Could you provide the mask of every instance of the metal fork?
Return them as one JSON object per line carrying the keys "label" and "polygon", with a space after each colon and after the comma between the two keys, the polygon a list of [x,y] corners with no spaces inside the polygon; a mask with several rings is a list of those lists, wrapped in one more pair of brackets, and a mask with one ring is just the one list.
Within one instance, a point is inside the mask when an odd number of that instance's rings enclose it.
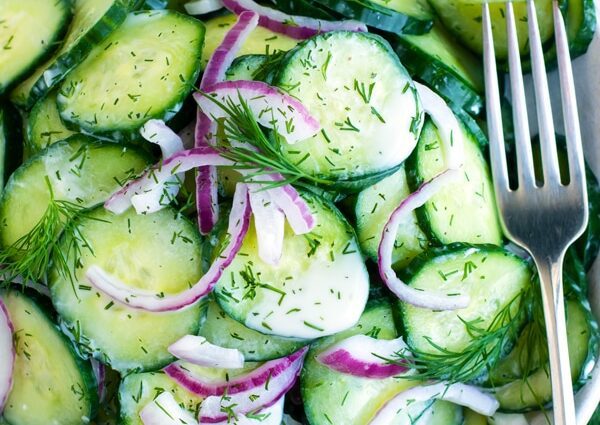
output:
{"label": "metal fork", "polygon": [[569,168],[569,183],[563,184],[561,180],[548,84],[534,1],[527,0],[529,40],[543,170],[543,183],[536,182],[517,34],[512,3],[506,2],[506,13],[511,93],[513,104],[513,118],[515,130],[518,183],[517,189],[510,189],[502,123],[500,99],[489,8],[487,3],[483,4],[483,26],[486,102],[494,185],[503,228],[507,236],[530,253],[537,266],[540,280],[548,342],[555,424],[576,425],[576,418],[568,352],[563,293],[562,271],[564,256],[567,249],[586,228],[588,217],[584,162],[574,84],[565,25],[557,0],[553,1],[554,25]]}

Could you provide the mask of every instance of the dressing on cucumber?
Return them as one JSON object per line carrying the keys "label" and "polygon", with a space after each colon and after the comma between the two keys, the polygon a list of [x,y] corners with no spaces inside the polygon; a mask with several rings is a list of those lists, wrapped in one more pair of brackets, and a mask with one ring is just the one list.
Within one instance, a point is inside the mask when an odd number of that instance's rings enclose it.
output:
{"label": "dressing on cucumber", "polygon": [[79,358],[73,350],[70,343],[58,330],[42,306],[18,290],[0,292],[9,312],[15,330],[14,341],[16,353],[14,380],[12,389],[3,412],[4,417],[11,425],[76,425],[89,422],[96,412],[98,401],[96,382],[89,363]]}
{"label": "dressing on cucumber", "polygon": [[168,121],[180,110],[185,99],[191,91],[200,71],[200,58],[204,37],[204,26],[199,21],[172,11],[142,11],[129,14],[125,22],[104,41],[95,47],[89,55],[61,84],[57,100],[61,118],[74,128],[117,140],[130,140],[137,137],[139,128],[149,119],[156,118]]}

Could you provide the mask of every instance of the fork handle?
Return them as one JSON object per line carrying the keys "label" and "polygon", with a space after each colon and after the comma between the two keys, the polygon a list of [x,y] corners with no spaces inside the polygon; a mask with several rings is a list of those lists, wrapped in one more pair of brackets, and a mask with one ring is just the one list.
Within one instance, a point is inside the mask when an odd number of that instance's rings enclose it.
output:
{"label": "fork handle", "polygon": [[565,314],[562,275],[565,252],[564,249],[560,254],[553,256],[534,256],[534,260],[537,265],[540,281],[548,344],[553,400],[553,416],[555,425],[572,425],[576,424],[575,408],[568,348]]}

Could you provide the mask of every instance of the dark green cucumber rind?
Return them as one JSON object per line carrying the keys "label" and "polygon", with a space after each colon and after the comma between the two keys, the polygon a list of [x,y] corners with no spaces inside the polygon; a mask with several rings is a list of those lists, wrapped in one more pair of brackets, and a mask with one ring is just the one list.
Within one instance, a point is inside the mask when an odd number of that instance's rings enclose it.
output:
{"label": "dark green cucumber rind", "polygon": [[397,34],[409,34],[416,35],[426,33],[430,30],[433,25],[433,20],[425,20],[411,16],[405,14],[382,6],[371,2],[367,0],[316,0],[317,2],[334,11],[348,18],[357,20],[380,30]]}
{"label": "dark green cucumber rind", "polygon": [[594,174],[588,166],[586,166],[587,185],[588,193],[588,205],[589,217],[588,226],[577,243],[578,244],[584,265],[586,271],[590,269],[597,258],[600,251],[600,185]]}
{"label": "dark green cucumber rind", "polygon": [[[148,116],[148,119],[161,119],[167,122],[171,126],[177,127],[178,126],[184,127],[189,121],[184,123],[178,120],[178,114],[185,106],[189,95],[193,90],[201,71],[201,52],[204,45],[204,38],[206,31],[204,24],[200,21],[192,17],[176,12],[171,12],[177,14],[182,19],[193,22],[201,28],[199,36],[201,40],[193,65],[194,71],[188,80],[184,81],[185,90],[182,90],[180,96],[173,99],[173,101],[163,109],[161,116]],[[126,129],[114,130],[102,130],[96,129],[89,125],[83,125],[75,123],[65,119],[64,122],[66,127],[70,130],[92,135],[98,138],[110,141],[125,142],[131,142],[139,139],[139,127],[131,127]],[[62,112],[61,104],[59,100],[59,112]],[[62,90],[64,85],[60,87],[60,92],[64,91]],[[144,11],[140,11],[135,13],[144,13]],[[173,120],[176,123],[172,124]]]}
{"label": "dark green cucumber rind", "polygon": [[133,2],[129,10],[161,10],[167,8],[168,4],[168,0],[137,0]]}
{"label": "dark green cucumber rind", "polygon": [[330,20],[339,20],[340,16],[337,14],[326,8],[321,7],[317,0],[268,0],[269,6],[273,5],[274,8],[290,15],[295,15],[306,16],[319,19]]}
{"label": "dark green cucumber rind", "polygon": [[51,323],[56,330],[58,335],[64,343],[64,345],[71,353],[85,386],[84,392],[90,407],[89,418],[94,418],[96,415],[100,406],[98,394],[98,384],[93,370],[89,361],[80,357],[71,342],[62,332],[56,323],[57,319],[57,315],[48,299],[35,291],[22,287],[12,289],[26,296],[40,313]]}
{"label": "dark green cucumber rind", "polygon": [[23,153],[21,115],[8,103],[0,106],[0,146],[2,162],[0,162],[0,192],[14,170],[19,166],[22,161],[22,155]]}
{"label": "dark green cucumber rind", "polygon": [[[486,148],[488,143],[487,138],[475,120],[459,108],[453,107],[451,103],[450,106],[458,119],[463,128],[467,130],[476,141],[482,153],[487,152]],[[419,149],[417,147],[406,160],[407,180],[412,193],[415,191],[424,183],[424,180],[418,171],[419,154],[418,156]],[[424,206],[415,210],[418,222],[421,228],[432,243],[440,245],[442,244],[438,237],[431,227],[429,215],[427,210]]]}
{"label": "dark green cucumber rind", "polygon": [[259,71],[268,59],[268,56],[260,54],[251,54],[247,55],[243,55],[235,58],[231,65],[226,72],[226,79],[231,81],[240,80],[253,80],[256,72]]}
{"label": "dark green cucumber rind", "polygon": [[48,45],[53,47],[39,53],[39,55],[11,81],[7,83],[3,88],[0,84],[0,95],[7,93],[30,74],[40,64],[51,56],[55,49],[60,43],[66,33],[72,17],[72,9],[71,0],[56,0],[56,5],[61,4],[64,9],[64,15],[59,28],[52,39],[48,40]]}
{"label": "dark green cucumber rind", "polygon": [[452,102],[472,115],[477,116],[482,113],[484,102],[483,97],[459,75],[453,70],[440,61],[430,57],[427,53],[422,51],[399,36],[395,38],[394,47],[401,61],[413,77],[423,82],[434,90],[448,102]]}
{"label": "dark green cucumber rind", "polygon": [[206,318],[202,321],[198,334],[206,338],[209,342],[222,347],[234,349],[238,349],[244,356],[245,361],[261,362],[276,359],[289,355],[308,344],[305,340],[292,339],[263,334],[249,328],[229,317],[218,305],[214,300],[208,302]]}
{"label": "dark green cucumber rind", "polygon": [[580,26],[574,37],[569,40],[569,47],[572,59],[586,53],[590,44],[593,40],[596,29],[597,23],[595,3],[594,0],[568,0],[571,1],[581,1],[583,4],[583,18]]}
{"label": "dark green cucumber rind", "polygon": [[323,186],[322,188],[328,192],[342,194],[354,194],[359,192],[366,188],[375,184],[386,177],[395,173],[403,165],[399,163],[399,165],[384,171],[378,173],[374,173],[351,179],[337,180],[330,186]]}
{"label": "dark green cucumber rind", "polygon": [[58,57],[52,63],[42,65],[46,68],[44,72],[48,72],[55,76],[52,80],[49,85],[42,74],[33,85],[30,92],[25,94],[27,97],[17,96],[11,96],[11,100],[20,107],[27,110],[31,109],[36,102],[45,96],[64,79],[67,74],[85,59],[94,46],[104,39],[125,20],[128,11],[126,5],[122,3],[122,0],[115,0],[103,17],[92,26],[69,50]]}

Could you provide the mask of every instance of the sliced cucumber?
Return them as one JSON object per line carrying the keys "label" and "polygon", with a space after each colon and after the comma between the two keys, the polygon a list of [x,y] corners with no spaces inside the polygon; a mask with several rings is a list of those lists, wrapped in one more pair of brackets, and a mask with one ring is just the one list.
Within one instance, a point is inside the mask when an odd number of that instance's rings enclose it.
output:
{"label": "sliced cucumber", "polygon": [[464,416],[464,420],[462,425],[488,425],[488,418],[485,416],[479,414],[469,409],[465,408],[463,411]]}
{"label": "sliced cucumber", "polygon": [[36,69],[34,73],[12,91],[10,100],[25,109],[30,109],[36,101],[42,98],[54,87],[73,69],[84,60],[95,45],[99,43],[124,21],[128,9],[122,0],[74,0],[74,14],[65,39],[58,50],[48,61]]}
{"label": "sliced cucumber", "polygon": [[[411,192],[408,186],[404,164],[397,172],[360,192],[357,197],[355,208],[357,235],[363,252],[376,263],[378,258],[378,248],[381,240],[383,229],[392,212],[396,209],[402,200],[409,196]],[[415,214],[413,212],[411,220],[407,221],[399,228],[393,252],[393,263],[395,268],[402,268],[409,264],[412,259],[423,252],[429,244],[427,237],[420,228]]]}
{"label": "sliced cucumber", "polygon": [[75,128],[117,140],[130,140],[136,137],[140,127],[150,118],[169,120],[181,109],[184,100],[193,88],[200,70],[200,58],[204,36],[204,26],[196,19],[171,11],[142,11],[129,14],[123,24],[106,39],[95,47],[89,55],[61,84],[57,100],[61,118]]}
{"label": "sliced cucumber", "polygon": [[348,18],[361,21],[370,26],[380,30],[400,34],[421,34],[426,33],[431,29],[433,22],[433,14],[426,0],[316,0],[317,2],[338,13]]}
{"label": "sliced cucumber", "polygon": [[460,310],[436,311],[415,307],[404,302],[399,302],[401,318],[407,342],[412,347],[420,352],[431,353],[438,353],[434,345],[455,352],[463,351],[474,337],[469,332],[464,322],[476,321],[478,327],[486,330],[501,310],[509,308],[514,318],[519,308],[519,302],[513,302],[517,296],[529,287],[532,274],[530,267],[527,262],[503,249],[490,246],[472,246],[456,245],[444,248],[438,253],[432,251],[420,261],[414,261],[406,272],[408,285],[422,290],[446,293],[461,293],[470,295],[470,303],[468,307]]}
{"label": "sliced cucumber", "polygon": [[0,193],[5,183],[16,167],[21,163],[23,147],[21,129],[21,119],[19,113],[9,104],[0,105]]}
{"label": "sliced cucumber", "polygon": [[149,372],[145,373],[131,374],[124,378],[120,385],[119,394],[119,399],[121,407],[120,416],[120,425],[143,425],[140,415],[141,410],[149,403],[153,401],[159,394],[165,391],[170,391],[179,404],[191,412],[198,412],[202,399],[189,392],[175,382],[163,373],[164,372]]}
{"label": "sliced cucumber", "polygon": [[[482,7],[481,2],[466,2],[462,0],[429,0],[444,25],[452,32],[468,47],[476,53],[481,54],[483,50],[482,27]],[[491,2],[489,6],[492,23],[492,29],[494,40],[495,52],[497,59],[507,59],[507,39],[505,11],[505,4]],[[553,34],[552,0],[540,0],[535,2],[541,39],[543,43],[551,38]],[[523,2],[514,2],[513,5],[520,49],[522,55],[528,52],[528,43],[527,4]]]}
{"label": "sliced cucumber", "polygon": [[266,334],[307,339],[328,335],[349,328],[356,323],[365,305],[369,288],[368,274],[360,252],[353,230],[335,206],[305,191],[302,196],[309,206],[317,222],[315,229],[308,234],[295,236],[290,228],[286,226],[282,257],[277,267],[264,263],[258,256],[256,234],[252,223],[239,252],[216,286],[215,291],[218,303],[228,315],[250,328]]}
{"label": "sliced cucumber", "polygon": [[[167,350],[168,346],[186,334],[197,334],[203,307],[201,303],[187,309],[168,313],[154,313],[137,310],[116,303],[92,289],[85,278],[85,272],[90,265],[97,265],[127,283],[146,290],[169,294],[181,292],[198,281],[201,276],[202,247],[197,227],[170,208],[150,215],[139,215],[132,209],[121,215],[114,215],[99,205],[87,215],[92,219],[80,220],[80,237],[88,243],[89,249],[82,248],[77,264],[81,267],[70,270],[75,279],[73,283],[55,268],[51,270],[49,279],[53,303],[65,324],[78,339],[77,343],[82,350],[90,353],[99,360],[122,372],[132,370],[156,370],[174,359]],[[63,234],[59,247],[72,265],[77,258],[67,248],[73,241],[73,235]]]}
{"label": "sliced cucumber", "polygon": [[[422,111],[411,79],[386,40],[371,34],[340,31],[321,34],[303,42],[287,54],[273,83],[301,101],[321,124],[322,130],[311,138],[292,145],[283,142],[281,148],[282,154],[306,173],[336,181],[363,179],[370,176],[378,175],[395,170],[412,150],[420,132],[422,121]],[[365,187],[375,182],[365,182]]]}
{"label": "sliced cucumber", "polygon": [[[465,156],[462,170],[464,175],[460,180],[444,188],[422,207],[417,210],[417,216],[422,229],[427,233],[430,238],[444,244],[456,242],[501,244],[503,237],[499,221],[488,164],[482,154],[479,139],[484,137],[480,131],[474,133],[475,126],[469,127],[462,123]],[[407,161],[408,179],[410,187],[414,191],[424,182],[429,180],[446,169],[442,142],[435,126],[431,120],[427,120],[416,149]]]}
{"label": "sliced cucumber", "polygon": [[569,40],[569,45],[571,56],[574,57],[585,54],[594,37],[596,29],[596,6],[594,0],[569,0],[567,3],[567,16],[566,23]]}
{"label": "sliced cucumber", "polygon": [[56,200],[66,200],[85,207],[105,201],[109,195],[119,188],[119,183],[143,170],[149,162],[149,158],[135,148],[104,142],[99,142],[84,135],[75,135],[67,140],[56,143],[30,159],[13,173],[7,184],[0,200],[0,246],[9,246],[26,234],[38,223],[47,209],[50,199],[49,183]]}
{"label": "sliced cucumber", "polygon": [[[372,379],[357,377],[335,371],[323,365],[316,360],[317,355],[333,344],[353,335],[364,334],[381,339],[394,339],[397,335],[392,317],[393,313],[389,301],[384,298],[370,301],[356,326],[340,333],[317,341],[312,346],[306,358],[301,378],[301,390],[308,422],[312,425],[330,425],[334,424],[355,425],[367,425],[378,410],[390,399],[400,392],[416,385],[415,381],[398,377],[382,379]],[[414,403],[408,412],[399,415],[393,425],[418,423],[425,425],[462,425],[462,409],[448,402],[436,402],[432,403]],[[429,417],[427,421],[413,422],[409,419],[417,420],[421,415]],[[429,409],[434,410],[426,416],[425,412]]]}
{"label": "sliced cucumber", "polygon": [[95,414],[98,402],[96,381],[89,364],[76,356],[69,342],[58,330],[44,310],[34,301],[19,291],[10,291],[2,294],[15,329],[14,339],[16,355],[12,389],[3,412],[4,418],[12,425],[77,425],[89,422]]}
{"label": "sliced cucumber", "polygon": [[325,7],[321,6],[316,0],[296,0],[292,1],[286,0],[268,0],[272,5],[276,9],[291,15],[308,16],[314,18],[328,20],[335,20],[339,19],[339,15]]}
{"label": "sliced cucumber", "polygon": [[246,361],[265,361],[283,357],[291,354],[307,344],[305,340],[283,338],[271,335],[266,335],[251,329],[232,319],[223,311],[215,301],[211,300],[208,304],[206,317],[200,327],[198,334],[205,337],[209,342],[222,347],[237,349],[242,352]]}
{"label": "sliced cucumber", "polygon": [[[251,32],[238,52],[238,56],[250,54],[271,54],[277,51],[288,51],[297,45],[297,40],[282,34],[275,33],[264,27],[259,26]],[[237,19],[236,15],[228,14],[227,15],[216,17],[206,21],[206,31],[205,44],[202,53],[202,67],[204,68],[215,49],[219,46],[228,30],[234,25]]]}
{"label": "sliced cucumber", "polygon": [[398,37],[395,49],[401,61],[407,68],[413,77],[423,81],[448,101],[455,104],[473,115],[479,115],[483,108],[483,67],[481,61],[473,54],[458,43],[454,38],[438,21],[428,33],[421,35],[403,35]]}
{"label": "sliced cucumber", "polygon": [[[548,366],[543,366],[525,379],[519,378],[505,385],[493,389],[494,396],[498,399],[502,410],[516,412],[537,409],[547,404],[552,398],[550,378]],[[592,344],[589,342],[594,341],[597,345],[597,337],[592,335],[597,332],[589,321],[589,308],[583,306],[580,302],[569,299],[566,303],[567,323],[567,336],[569,348],[569,356],[573,381],[576,382],[581,375],[590,364],[590,355],[595,356],[597,350],[591,350]]]}
{"label": "sliced cucumber", "polygon": [[269,56],[258,54],[253,54],[247,55],[240,56],[234,60],[232,64],[226,72],[226,76],[227,80],[235,81],[236,80],[253,80],[255,72],[258,71],[267,60]]}
{"label": "sliced cucumber", "polygon": [[56,142],[67,138],[75,133],[67,128],[62,121],[59,114],[56,103],[56,92],[51,92],[44,98],[37,102],[31,110],[27,118],[26,125],[26,145],[28,157],[33,155],[50,145]]}
{"label": "sliced cucumber", "polygon": [[2,71],[0,75],[0,95],[6,92],[16,83],[25,77],[56,48],[62,38],[71,18],[71,5],[69,0],[46,1],[32,0],[4,0],[0,12],[0,67]]}

